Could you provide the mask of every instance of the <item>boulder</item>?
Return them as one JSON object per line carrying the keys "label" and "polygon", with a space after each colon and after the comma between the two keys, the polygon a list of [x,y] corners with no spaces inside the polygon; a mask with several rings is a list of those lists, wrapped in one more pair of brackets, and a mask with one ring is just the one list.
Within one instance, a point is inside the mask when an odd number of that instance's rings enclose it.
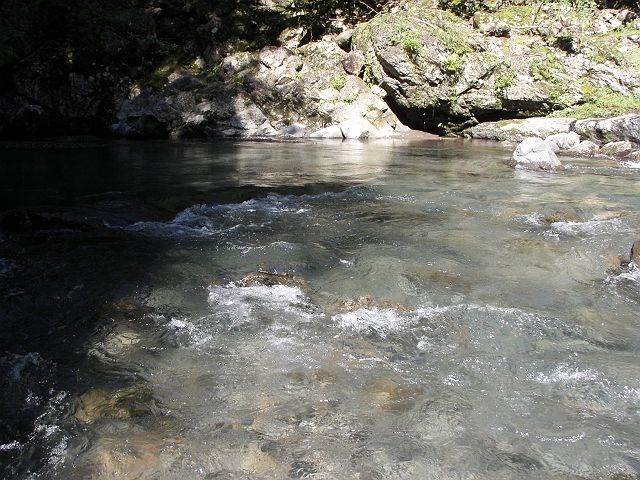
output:
{"label": "boulder", "polygon": [[369,121],[363,118],[354,118],[341,123],[340,126],[343,138],[348,139],[360,139],[373,138],[383,136]]}
{"label": "boulder", "polygon": [[344,137],[340,125],[331,125],[331,126],[320,129],[313,132],[309,135],[310,138],[314,138],[337,139],[343,139]]}
{"label": "boulder", "polygon": [[351,43],[353,34],[353,30],[347,29],[342,32],[335,37],[335,41],[338,46],[343,50],[347,52],[351,51]]}
{"label": "boulder", "polygon": [[636,114],[630,114],[609,118],[580,120],[575,122],[573,130],[583,138],[604,143],[615,142],[626,140],[636,143],[640,143],[640,115]]}
{"label": "boulder", "polygon": [[364,56],[359,52],[351,52],[343,56],[341,63],[346,73],[350,75],[359,75],[362,70],[364,66]]}
{"label": "boulder", "polygon": [[562,168],[562,165],[554,152],[551,144],[538,137],[530,137],[521,142],[517,147],[511,158],[505,162],[508,166],[532,170],[557,170]]}
{"label": "boulder", "polygon": [[636,144],[625,140],[621,141],[611,142],[604,145],[600,148],[600,154],[612,157],[616,157],[620,158],[629,156],[632,152],[638,148]]}
{"label": "boulder", "polygon": [[571,127],[575,120],[574,118],[561,118],[536,117],[532,118],[519,120],[507,120],[496,122],[488,122],[466,129],[462,132],[463,136],[471,138],[504,141],[521,141],[528,137],[538,137],[542,138],[553,137],[551,141],[555,144],[562,143],[563,147],[568,142],[574,141],[574,136],[566,137],[561,135],[568,135],[571,131]]}
{"label": "boulder", "polygon": [[600,147],[595,143],[589,140],[584,140],[574,147],[566,151],[569,153],[581,156],[593,156],[599,153]]}
{"label": "boulder", "polygon": [[580,138],[578,134],[574,132],[570,132],[566,133],[561,133],[550,135],[544,139],[557,147],[558,151],[564,151],[569,150],[578,146],[580,142]]}

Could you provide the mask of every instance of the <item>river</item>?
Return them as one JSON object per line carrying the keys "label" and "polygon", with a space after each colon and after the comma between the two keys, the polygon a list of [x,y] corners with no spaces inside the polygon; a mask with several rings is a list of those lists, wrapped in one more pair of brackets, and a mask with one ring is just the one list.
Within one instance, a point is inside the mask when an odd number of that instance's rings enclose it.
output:
{"label": "river", "polygon": [[89,139],[1,145],[0,188],[3,221],[0,236],[0,476],[19,479],[149,478],[487,479],[633,479],[640,473],[640,273],[616,270],[616,255],[628,257],[631,244],[640,237],[640,165],[603,159],[562,158],[568,168],[556,174],[512,170],[501,163],[511,153],[497,144],[439,139],[385,140],[366,142],[275,142],[243,141],[124,142]]}

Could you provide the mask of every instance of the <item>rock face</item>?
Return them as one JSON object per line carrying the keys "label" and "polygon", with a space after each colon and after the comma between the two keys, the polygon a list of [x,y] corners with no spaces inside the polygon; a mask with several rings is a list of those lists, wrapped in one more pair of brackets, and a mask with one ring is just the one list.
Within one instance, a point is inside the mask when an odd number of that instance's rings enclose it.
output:
{"label": "rock face", "polygon": [[585,23],[578,13],[567,5],[553,4],[541,9],[537,28],[531,26],[531,7],[523,5],[502,6],[495,13],[485,12],[475,20],[475,29],[460,17],[430,7],[429,2],[405,2],[394,12],[379,16],[354,31],[352,47],[365,55],[365,80],[378,84],[387,92],[390,104],[408,126],[437,133],[454,133],[488,119],[539,116],[586,101],[592,92],[615,85],[617,93],[628,95],[636,94],[640,86],[640,77],[632,62],[617,59],[611,52],[617,46],[635,52],[639,49],[628,36],[590,37],[572,49],[559,39],[609,33],[629,22],[632,16],[623,16],[619,22],[606,22],[604,11],[599,11],[595,18]]}
{"label": "rock face", "polygon": [[[8,0],[0,4],[0,81],[0,137],[110,132],[117,135],[149,137],[238,136],[313,136],[319,138],[368,138],[395,135],[403,130],[403,125],[440,134],[461,133],[473,138],[520,141],[527,137],[567,133],[568,118],[544,123],[514,121],[588,103],[609,93],[629,98],[640,95],[638,19],[628,10],[597,10],[587,18],[566,2],[543,2],[532,25],[532,7],[521,1],[481,2],[486,8],[469,20],[436,7],[459,2],[438,2],[434,0],[398,0],[389,11],[353,28],[336,19],[311,25],[291,8],[292,1],[230,2],[113,1],[74,5],[66,8],[38,0]],[[601,143],[624,140],[640,143],[637,114],[610,122],[594,121],[577,122],[575,130],[582,138]],[[362,14],[362,5],[353,5]]]}
{"label": "rock face", "polygon": [[552,145],[539,137],[531,137],[526,139],[519,144],[511,158],[507,162],[508,166],[533,170],[557,170],[563,168],[554,151]]}
{"label": "rock face", "polygon": [[[365,138],[390,136],[400,131],[402,125],[383,100],[372,92],[368,85],[355,75],[348,75],[348,71],[358,73],[361,68],[361,59],[356,53],[344,53],[334,42],[315,42],[300,48],[297,53],[283,47],[267,47],[256,53],[244,52],[229,56],[222,63],[222,81],[198,84],[196,79],[179,84],[171,81],[162,91],[137,93],[123,103],[117,115],[118,122],[111,129],[120,135],[135,136],[154,134],[181,136],[312,136],[324,138]],[[326,130],[336,124],[340,129]]]}

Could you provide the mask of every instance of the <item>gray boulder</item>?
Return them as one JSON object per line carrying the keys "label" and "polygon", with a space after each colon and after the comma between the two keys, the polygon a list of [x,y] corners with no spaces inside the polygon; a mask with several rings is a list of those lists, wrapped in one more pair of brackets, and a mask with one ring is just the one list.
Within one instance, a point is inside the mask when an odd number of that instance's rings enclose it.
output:
{"label": "gray boulder", "polygon": [[606,144],[601,147],[600,152],[603,155],[621,158],[629,156],[632,152],[638,148],[637,145],[631,142],[625,140],[623,141],[611,142]]}
{"label": "gray boulder", "polygon": [[569,132],[567,133],[560,133],[551,135],[545,138],[545,140],[553,145],[557,148],[557,151],[564,151],[569,150],[578,146],[580,142],[580,138],[578,134],[574,132]]}
{"label": "gray boulder", "polygon": [[640,143],[640,115],[636,114],[629,114],[615,117],[600,119],[590,119],[577,121],[572,129],[583,138],[606,143],[613,142],[618,142],[624,140]]}
{"label": "gray boulder", "polygon": [[576,146],[568,150],[567,149],[567,153],[574,154],[580,156],[593,156],[599,153],[600,147],[595,143],[589,140],[582,141]]}
{"label": "gray boulder", "polygon": [[575,122],[575,118],[560,118],[535,117],[531,118],[518,120],[506,120],[498,122],[486,122],[467,129],[462,132],[463,136],[478,139],[485,139],[503,141],[521,141],[529,137],[536,137],[545,138],[553,136],[551,141],[560,147],[560,144],[565,145],[569,142],[575,141],[574,134],[568,137],[562,136],[570,133],[572,124]]}
{"label": "gray boulder", "polygon": [[359,52],[352,52],[345,54],[341,61],[341,63],[346,73],[350,75],[359,75],[364,66],[364,56]]}
{"label": "gray boulder", "polygon": [[554,152],[551,144],[538,137],[531,137],[524,140],[518,145],[511,158],[505,162],[510,166],[518,168],[522,168],[532,170],[557,170],[562,168],[562,165]]}

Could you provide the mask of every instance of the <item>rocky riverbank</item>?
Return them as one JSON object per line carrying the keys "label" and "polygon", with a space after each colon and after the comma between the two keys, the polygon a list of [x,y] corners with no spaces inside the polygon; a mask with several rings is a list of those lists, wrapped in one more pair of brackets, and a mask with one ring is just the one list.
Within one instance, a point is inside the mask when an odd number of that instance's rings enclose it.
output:
{"label": "rocky riverbank", "polygon": [[317,10],[301,9],[288,0],[258,3],[232,2],[226,6],[153,0],[126,2],[114,0],[97,5],[49,4],[32,0],[25,2],[4,2],[0,8],[4,28],[0,40],[6,47],[0,57],[0,137],[9,138],[94,133],[133,137],[271,136],[276,137],[364,138],[394,136],[410,128],[445,135],[461,134],[475,138],[515,139],[518,127],[482,123],[554,115],[561,117],[542,122],[550,128],[543,137],[566,130],[573,119],[601,118],[640,110],[640,18],[630,9],[579,8],[568,3],[479,2],[475,12],[457,10],[450,1],[404,0],[380,4],[380,10],[349,16],[338,10],[323,18]]}

